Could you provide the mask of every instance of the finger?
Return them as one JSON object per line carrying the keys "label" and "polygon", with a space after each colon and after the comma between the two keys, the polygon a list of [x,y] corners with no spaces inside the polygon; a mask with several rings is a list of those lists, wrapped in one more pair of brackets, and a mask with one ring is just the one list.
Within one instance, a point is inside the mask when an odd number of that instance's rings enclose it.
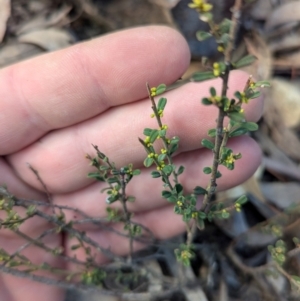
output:
{"label": "finger", "polygon": [[[87,152],[94,155],[95,151],[90,144],[97,144],[100,150],[119,166],[127,165],[132,162],[137,168],[145,158],[145,151],[138,141],[137,137],[143,137],[142,133],[145,127],[157,128],[156,120],[150,118],[151,109],[149,100],[144,100],[110,110],[99,116],[78,125],[51,133],[42,139],[16,154],[8,157],[9,161],[24,181],[37,188],[41,187],[26,165],[27,161],[37,170],[50,191],[54,193],[65,193],[80,189],[91,183],[91,180],[86,177],[87,173],[91,170],[84,156]],[[214,127],[218,109],[212,106],[204,106],[200,104],[201,98],[207,96],[210,87],[214,86],[220,89],[221,83],[219,79],[199,84],[191,83],[180,88],[166,93],[168,101],[163,122],[169,126],[168,137],[179,136],[181,140],[179,152],[183,152],[199,148],[201,139],[207,136],[207,130]],[[236,90],[245,83],[248,77],[246,73],[238,71],[231,74],[229,96],[233,95]],[[251,120],[257,120],[260,116],[262,109],[262,99],[255,100],[245,107],[247,118]]]}
{"label": "finger", "polygon": [[[247,180],[255,171],[260,164],[261,152],[259,147],[254,140],[247,136],[235,138],[231,140],[228,145],[236,153],[241,152],[242,158],[236,161],[234,170],[231,171],[220,165],[220,170],[222,177],[218,179],[217,191],[225,190],[238,185]],[[167,201],[160,196],[163,189],[161,178],[155,179],[151,177],[151,169],[143,169],[141,175],[133,178],[126,188],[126,195],[133,196],[137,199],[134,203],[128,203],[128,207],[129,211],[134,213],[150,211],[166,205]],[[108,206],[106,202],[107,194],[99,192],[108,185],[102,182],[97,182],[81,190],[73,193],[61,195],[54,195],[53,198],[54,203],[80,209],[88,215],[92,217],[103,217],[107,216],[106,209]],[[180,183],[183,185],[185,193],[191,193],[195,187],[199,185],[204,188],[208,185],[210,176],[203,173],[203,168],[212,164],[212,152],[207,149],[202,149],[187,153],[183,153],[177,156],[174,160],[174,164],[179,167],[181,165],[185,166],[185,171],[179,178]],[[74,215],[69,211],[65,212],[67,220],[74,220],[83,218],[78,214]],[[85,231],[94,227],[91,225],[85,225],[80,227]],[[122,208],[118,201],[109,207]]]}
{"label": "finger", "polygon": [[110,107],[136,101],[146,96],[145,83],[148,82],[152,85],[157,85],[163,80],[168,84],[178,79],[186,69],[189,63],[190,56],[188,47],[183,37],[171,28],[158,26],[151,26],[122,31],[83,43],[71,47],[10,66],[0,71],[0,111],[6,113],[0,115],[0,154],[8,154],[24,147],[51,130],[68,126],[90,118],[106,110]]}

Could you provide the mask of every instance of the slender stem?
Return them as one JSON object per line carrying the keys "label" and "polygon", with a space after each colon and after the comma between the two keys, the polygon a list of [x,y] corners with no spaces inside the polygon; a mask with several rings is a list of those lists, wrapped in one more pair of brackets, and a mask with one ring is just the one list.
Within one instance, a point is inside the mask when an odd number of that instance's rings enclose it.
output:
{"label": "slender stem", "polygon": [[[227,139],[227,135],[223,134],[224,123],[224,119],[226,115],[225,111],[220,107],[217,120],[217,124],[216,128],[217,132],[215,139],[215,146],[213,152],[213,162],[211,175],[210,182],[207,188],[207,193],[204,197],[202,205],[201,210],[207,213],[209,209],[209,205],[215,192],[217,188],[217,183],[216,181],[220,158],[220,152],[225,143]],[[222,80],[222,87],[221,98],[226,97],[228,88],[229,75],[231,68],[231,62],[232,52],[234,48],[236,33],[238,28],[241,11],[242,0],[236,0],[233,8],[232,9],[232,23],[229,34],[229,41],[224,53],[224,60],[226,68],[223,75],[221,76]]]}
{"label": "slender stem", "polygon": [[121,178],[121,189],[122,193],[121,198],[121,202],[123,210],[125,217],[125,222],[129,229],[129,247],[128,264],[132,264],[133,246],[133,241],[134,241],[132,233],[131,234],[132,228],[131,215],[129,211],[128,210],[126,202],[127,201],[126,192],[126,187],[125,174],[121,168],[120,174]]}

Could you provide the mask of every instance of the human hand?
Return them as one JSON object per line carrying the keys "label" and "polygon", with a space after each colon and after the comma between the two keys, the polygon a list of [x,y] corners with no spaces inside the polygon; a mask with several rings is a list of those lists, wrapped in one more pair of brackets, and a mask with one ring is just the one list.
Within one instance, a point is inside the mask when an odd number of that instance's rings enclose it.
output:
{"label": "human hand", "polygon": [[[100,150],[106,154],[119,166],[133,163],[135,168],[141,168],[143,173],[128,186],[128,194],[136,197],[137,201],[130,205],[130,210],[135,213],[134,220],[148,227],[158,239],[165,239],[184,231],[182,217],[173,213],[173,208],[160,197],[161,183],[152,179],[148,172],[143,172],[142,163],[146,155],[138,140],[145,127],[155,126],[155,121],[150,119],[151,107],[145,86],[147,81],[152,87],[161,83],[170,84],[179,78],[188,67],[190,58],[188,46],[182,37],[174,30],[164,27],[151,26],[122,31],[29,60],[0,70],[0,152],[1,184],[6,184],[9,191],[18,197],[47,201],[40,182],[28,167],[27,162],[36,169],[52,195],[54,203],[78,208],[91,216],[105,216],[105,195],[100,193],[102,183],[95,183],[85,175],[92,170],[85,157],[85,153],[96,154],[91,144],[98,145]],[[213,107],[205,107],[200,104],[202,97],[207,96],[210,86],[221,87],[220,79],[201,83],[190,83],[164,94],[168,99],[164,120],[169,127],[169,136],[180,136],[180,147],[174,163],[187,167],[181,179],[186,191],[191,190],[197,185],[205,186],[208,178],[202,172],[203,167],[211,164],[212,152],[201,148],[200,141],[206,137],[208,128],[213,128],[217,110]],[[63,300],[63,293],[60,289],[3,274],[0,278],[0,301],[52,300]],[[218,186],[220,190],[227,189],[245,181],[256,169],[260,161],[260,149],[250,137],[238,137],[229,142],[230,147],[243,154],[242,159],[237,161],[234,171],[223,170]],[[110,233],[85,227],[86,234],[103,246],[121,256],[128,252],[128,241]],[[0,246],[10,253],[23,244],[24,240],[10,232],[0,230]],[[25,249],[24,254],[35,262],[47,262],[53,265],[62,265],[59,261],[36,247]],[[50,226],[43,220],[35,218],[24,223],[22,230],[32,237],[36,237]],[[230,76],[229,95],[244,87],[248,76],[240,71],[233,71]],[[262,99],[256,99],[245,107],[247,120],[257,121],[262,111]],[[59,235],[48,236],[46,243],[52,247],[63,245],[66,255],[72,256],[71,241]],[[98,262],[104,262],[106,257],[99,255]],[[77,251],[77,258],[83,258],[84,254]],[[68,220],[74,218],[66,212]],[[64,263],[66,269],[70,268]]]}

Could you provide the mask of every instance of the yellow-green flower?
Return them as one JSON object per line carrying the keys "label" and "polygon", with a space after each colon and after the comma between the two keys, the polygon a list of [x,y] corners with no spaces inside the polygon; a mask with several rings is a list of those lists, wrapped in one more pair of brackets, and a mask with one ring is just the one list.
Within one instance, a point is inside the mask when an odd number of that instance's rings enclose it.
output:
{"label": "yellow-green flower", "polygon": [[241,92],[241,99],[240,99],[242,103],[248,104],[247,103],[249,102],[249,98],[247,97],[245,92]]}
{"label": "yellow-green flower", "polygon": [[222,53],[225,51],[224,47],[220,45],[217,47],[217,50]]}
{"label": "yellow-green flower", "polygon": [[222,100],[222,97],[220,96],[212,96],[208,98],[213,104],[217,104],[221,102],[220,101]]}
{"label": "yellow-green flower", "polygon": [[237,203],[234,205],[237,212],[241,212],[241,204]]}
{"label": "yellow-green flower", "polygon": [[157,91],[156,87],[152,87],[150,90],[151,94],[152,97],[156,96],[156,89]]}
{"label": "yellow-green flower", "polygon": [[220,64],[216,62],[213,64],[213,73],[215,77],[221,76],[220,75],[221,73]]}
{"label": "yellow-green flower", "polygon": [[198,212],[192,212],[192,218],[197,218],[198,216]]}
{"label": "yellow-green flower", "polygon": [[235,161],[236,160],[232,152],[231,154],[226,157],[225,162],[227,164],[233,164]]}
{"label": "yellow-green flower", "polygon": [[177,201],[177,206],[180,207],[184,204],[180,201]]}
{"label": "yellow-green flower", "polygon": [[192,3],[189,3],[188,6],[196,10],[200,13],[205,13],[210,11],[213,7],[213,5],[208,3],[207,4],[205,0],[192,0]]}

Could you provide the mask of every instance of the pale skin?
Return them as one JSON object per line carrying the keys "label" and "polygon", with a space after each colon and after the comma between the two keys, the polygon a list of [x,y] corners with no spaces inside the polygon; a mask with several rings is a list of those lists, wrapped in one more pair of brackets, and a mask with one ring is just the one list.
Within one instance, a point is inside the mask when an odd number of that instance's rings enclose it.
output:
{"label": "pale skin", "polygon": [[[152,87],[161,83],[170,84],[180,78],[189,65],[190,57],[188,46],[182,36],[171,28],[152,26],[123,31],[85,42],[63,50],[41,56],[0,70],[0,162],[0,184],[6,184],[11,193],[24,198],[47,201],[41,185],[26,163],[31,164],[39,173],[52,195],[54,203],[76,207],[92,216],[105,216],[105,195],[100,194],[103,184],[95,183],[86,177],[91,168],[84,154],[95,155],[91,144],[95,144],[119,166],[132,163],[143,172],[128,188],[128,194],[136,196],[137,202],[128,206],[135,214],[134,219],[148,227],[158,239],[164,239],[180,233],[186,228],[180,217],[175,215],[171,205],[160,197],[161,181],[151,179],[142,166],[145,153],[138,141],[145,127],[155,127],[155,120],[150,118],[151,109],[145,85],[147,81]],[[205,137],[208,129],[214,127],[217,109],[200,105],[201,98],[208,95],[208,90],[212,85],[220,90],[221,84],[220,79],[201,83],[191,83],[166,93],[168,102],[163,121],[169,126],[169,135],[181,137],[180,148],[174,159],[176,164],[186,166],[186,172],[180,177],[187,192],[197,185],[205,186],[208,179],[202,172],[203,167],[211,165],[211,152],[201,148],[200,141]],[[64,292],[57,288],[2,274],[0,278],[0,301],[25,301],[29,300],[58,301],[63,300]],[[251,176],[260,163],[260,149],[250,137],[240,137],[233,140],[229,144],[235,151],[243,153],[243,158],[237,162],[234,172],[222,169],[223,176],[220,180],[218,190],[224,190],[239,184]],[[99,243],[120,255],[125,255],[128,250],[128,242],[109,233],[85,226],[86,233]],[[0,233],[0,246],[11,252],[25,242],[8,232]],[[244,87],[248,75],[240,71],[235,71],[230,76],[229,95]],[[256,99],[245,107],[247,120],[257,121],[262,113],[262,99]],[[22,230],[34,237],[49,227],[42,219],[24,223]],[[25,254],[36,262],[47,261],[51,264],[60,264],[39,249],[28,249]],[[70,250],[71,241],[63,241],[62,236],[56,235],[47,239],[48,246],[63,246],[67,255],[73,255]],[[100,263],[107,260],[102,254],[97,258]],[[85,254],[78,252],[77,257],[82,259]],[[67,214],[68,220],[74,217]],[[64,269],[72,268],[65,264]]]}

